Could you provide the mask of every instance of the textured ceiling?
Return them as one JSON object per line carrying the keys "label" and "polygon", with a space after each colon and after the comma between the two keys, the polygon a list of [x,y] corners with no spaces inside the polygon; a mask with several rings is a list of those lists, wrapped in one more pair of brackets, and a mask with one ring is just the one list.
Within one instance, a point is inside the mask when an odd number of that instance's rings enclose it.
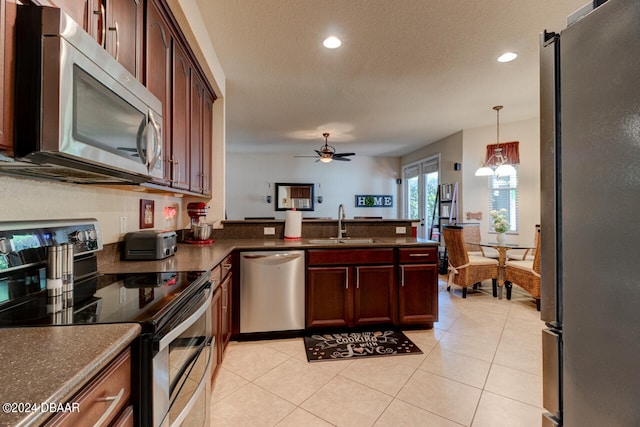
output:
{"label": "textured ceiling", "polygon": [[[496,124],[493,105],[505,105],[499,116],[502,123],[538,117],[539,105],[538,34],[544,30],[557,31],[565,28],[566,16],[588,2],[584,0],[503,0],[474,1],[454,0],[196,0],[226,76],[226,149],[231,152],[279,152],[295,154],[311,154],[324,143],[322,132],[330,132],[329,143],[339,151],[353,151],[361,155],[394,156],[405,154],[460,130]],[[344,41],[340,49],[330,50],[322,46],[323,39],[333,33]],[[507,50],[518,52],[519,57],[511,63],[500,64],[495,59]]]}

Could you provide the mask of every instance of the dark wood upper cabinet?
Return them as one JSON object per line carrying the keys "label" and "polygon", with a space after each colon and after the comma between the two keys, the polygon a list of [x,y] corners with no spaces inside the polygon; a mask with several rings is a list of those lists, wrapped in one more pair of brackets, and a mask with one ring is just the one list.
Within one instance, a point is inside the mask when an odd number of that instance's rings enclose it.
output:
{"label": "dark wood upper cabinet", "polygon": [[[213,103],[216,98],[212,88],[165,0],[37,0],[29,3],[60,8],[74,20],[156,96],[163,104],[163,147],[164,179],[154,183],[188,193],[211,196],[211,182],[213,121]],[[0,149],[5,156],[13,156],[14,135],[13,131],[14,113],[15,62],[16,50],[15,25],[17,5],[24,3],[18,0],[0,0],[0,50],[2,61],[0,68]]]}
{"label": "dark wood upper cabinet", "polygon": [[41,2],[44,6],[49,4],[52,6],[59,7],[86,31],[91,34],[93,33],[93,29],[90,27],[94,21],[90,15],[90,11],[92,11],[93,3],[98,3],[98,0],[50,0],[47,2]]}
{"label": "dark wood upper cabinet", "polygon": [[203,189],[203,177],[202,162],[203,148],[202,125],[203,101],[203,93],[204,89],[203,84],[197,75],[192,69],[191,76],[191,93],[190,130],[190,191],[197,193],[202,193]]}
{"label": "dark wood upper cabinet", "polygon": [[167,23],[160,12],[159,7],[154,0],[150,0],[147,4],[146,21],[146,45],[145,68],[145,85],[163,104],[163,148],[164,178],[167,182],[171,182],[172,167],[171,158],[171,90],[172,86],[171,73],[171,52],[173,40],[172,34]]}
{"label": "dark wood upper cabinet", "polygon": [[202,193],[207,196],[211,196],[212,192],[211,171],[212,173],[212,159],[213,119],[213,105],[214,99],[210,92],[204,90],[203,109],[203,121],[202,125],[203,129],[202,134],[203,143],[202,158],[202,170],[203,184]]}
{"label": "dark wood upper cabinet", "polygon": [[138,0],[103,0],[105,11],[105,18],[106,26],[102,33],[106,34],[105,41],[105,47],[111,54],[115,58],[130,72],[140,80],[142,80],[141,72],[142,66],[142,58],[143,8],[142,1]]}
{"label": "dark wood upper cabinet", "polygon": [[172,142],[170,162],[172,166],[171,183],[172,187],[189,190],[190,168],[190,118],[191,110],[190,105],[191,83],[191,78],[190,65],[185,54],[179,44],[174,41],[172,51],[172,112],[171,116],[172,136]]}

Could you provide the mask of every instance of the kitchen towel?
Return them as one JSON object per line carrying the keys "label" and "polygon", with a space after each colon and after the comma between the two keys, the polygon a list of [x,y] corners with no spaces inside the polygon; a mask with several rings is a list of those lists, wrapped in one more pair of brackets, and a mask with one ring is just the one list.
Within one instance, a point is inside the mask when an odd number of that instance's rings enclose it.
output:
{"label": "kitchen towel", "polygon": [[285,218],[285,223],[284,238],[290,240],[299,240],[301,237],[302,220],[302,216],[301,211],[292,210],[286,211]]}

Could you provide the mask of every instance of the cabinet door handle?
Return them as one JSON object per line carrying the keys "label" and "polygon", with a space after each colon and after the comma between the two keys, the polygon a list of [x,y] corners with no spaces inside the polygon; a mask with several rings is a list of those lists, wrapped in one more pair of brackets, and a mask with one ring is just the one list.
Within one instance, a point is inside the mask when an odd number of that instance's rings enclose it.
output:
{"label": "cabinet door handle", "polygon": [[116,21],[113,27],[109,27],[109,31],[111,31],[115,32],[115,40],[116,38],[115,47],[115,54],[114,56],[117,61],[119,58],[119,39],[118,22]]}
{"label": "cabinet door handle", "polygon": [[101,4],[99,10],[94,11],[94,14],[99,16],[98,22],[100,23],[102,28],[101,35],[101,39],[99,43],[103,48],[105,47],[106,35],[106,28],[104,19],[105,15],[105,11],[104,4]]}
{"label": "cabinet door handle", "polygon": [[349,279],[348,268],[345,268],[345,273],[346,271],[345,278],[345,289],[349,290]]}
{"label": "cabinet door handle", "polygon": [[356,288],[359,289],[360,273],[360,267],[356,267]]}
{"label": "cabinet door handle", "polygon": [[408,255],[411,257],[428,257],[431,255],[428,253],[412,253]]}
{"label": "cabinet door handle", "polygon": [[175,167],[176,161],[172,158],[168,160],[168,164],[169,162],[171,165],[171,176],[170,180],[171,184],[175,184],[178,182],[174,179],[176,174],[175,168],[176,169],[176,167]]}
{"label": "cabinet door handle", "polygon": [[401,287],[403,287],[405,286],[404,281],[405,283],[405,269],[403,265],[400,266],[401,270]]}
{"label": "cabinet door handle", "polygon": [[120,401],[124,394],[125,389],[121,388],[120,392],[114,396],[109,396],[102,398],[95,399],[100,402],[112,402],[109,406],[98,420],[94,425],[94,427],[99,427],[110,417],[112,413],[117,407]]}

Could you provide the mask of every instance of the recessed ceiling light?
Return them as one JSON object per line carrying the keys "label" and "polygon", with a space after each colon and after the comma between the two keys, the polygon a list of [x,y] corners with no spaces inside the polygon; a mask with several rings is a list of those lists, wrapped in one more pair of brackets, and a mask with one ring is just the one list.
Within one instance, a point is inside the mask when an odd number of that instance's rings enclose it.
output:
{"label": "recessed ceiling light", "polygon": [[342,43],[341,40],[334,36],[331,36],[324,40],[323,44],[326,48],[333,49],[340,47]]}
{"label": "recessed ceiling light", "polygon": [[518,57],[517,53],[511,52],[507,52],[498,57],[498,62],[508,62],[512,61]]}

